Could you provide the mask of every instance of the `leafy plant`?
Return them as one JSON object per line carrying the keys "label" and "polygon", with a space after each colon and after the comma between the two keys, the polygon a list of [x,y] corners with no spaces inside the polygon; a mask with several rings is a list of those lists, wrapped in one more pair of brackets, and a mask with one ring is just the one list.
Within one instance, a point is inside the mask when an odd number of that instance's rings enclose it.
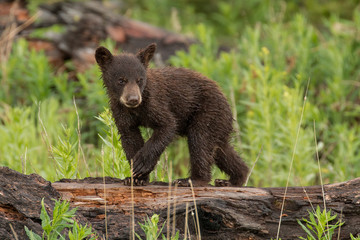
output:
{"label": "leafy plant", "polygon": [[79,240],[87,238],[88,239],[93,240],[97,239],[94,233],[92,233],[92,228],[90,227],[80,225],[73,219],[75,216],[76,208],[70,209],[70,205],[68,201],[55,200],[55,205],[52,213],[53,217],[51,218],[48,214],[45,207],[44,200],[42,198],[41,205],[42,206],[41,211],[40,218],[42,222],[42,227],[44,231],[41,237],[30,230],[25,226],[25,230],[30,240],[36,240],[45,239],[49,240],[66,239],[66,237],[62,233],[64,229],[69,229],[69,233],[68,236],[70,240]]}
{"label": "leafy plant", "polygon": [[360,240],[360,239],[359,235],[358,237],[355,237],[351,234],[350,233],[351,240]]}
{"label": "leafy plant", "polygon": [[63,126],[63,129],[65,137],[63,140],[60,136],[56,145],[52,146],[52,151],[55,160],[57,164],[57,173],[60,178],[71,178],[80,177],[78,170],[79,163],[80,159],[79,158],[80,156],[78,150],[79,139],[75,140],[72,139],[72,135],[75,131],[71,128]]}
{"label": "leafy plant", "polygon": [[313,213],[309,211],[309,220],[303,218],[302,221],[305,222],[305,226],[300,220],[297,220],[299,224],[306,233],[307,234],[307,238],[300,237],[300,239],[315,240],[325,240],[332,239],[333,234],[335,229],[336,229],[344,224],[343,222],[338,221],[334,224],[330,224],[332,221],[336,219],[337,215],[333,215],[331,214],[331,210],[327,211],[325,209],[321,211],[319,206],[317,206],[316,211]]}
{"label": "leafy plant", "polygon": [[[144,224],[139,223],[139,224],[141,228],[144,231],[146,238],[144,239],[149,240],[157,240],[159,237],[164,227],[166,222],[165,221],[159,230],[159,228],[158,224],[159,220],[159,215],[155,214],[151,217],[151,220],[147,215],[147,219],[144,219]],[[170,240],[178,240],[179,238],[179,231],[177,231],[175,235],[170,238]],[[162,233],[162,239],[166,240],[167,238]],[[135,233],[139,240],[143,239],[136,233]]]}
{"label": "leafy plant", "polygon": [[98,239],[94,233],[93,234],[92,229],[89,225],[89,228],[86,224],[84,227],[83,225],[79,225],[75,220],[74,223],[72,227],[73,228],[69,230],[69,235],[68,233],[69,240],[77,240],[86,239],[93,240]]}
{"label": "leafy plant", "polygon": [[[107,127],[103,130],[104,134],[98,134],[103,143],[102,150],[102,155],[100,159],[104,158],[104,162],[105,166],[103,166],[106,175],[120,178],[124,178],[130,176],[130,166],[127,160],[124,152],[121,146],[120,137],[117,130],[116,126],[109,109],[107,108],[96,118],[101,122]],[[102,165],[102,161],[100,161]]]}

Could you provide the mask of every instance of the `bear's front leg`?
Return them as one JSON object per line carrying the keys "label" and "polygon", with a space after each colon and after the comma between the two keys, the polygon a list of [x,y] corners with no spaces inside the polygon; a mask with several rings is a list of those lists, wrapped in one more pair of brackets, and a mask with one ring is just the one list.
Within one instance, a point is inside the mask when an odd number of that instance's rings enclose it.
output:
{"label": "bear's front leg", "polygon": [[[119,132],[121,136],[121,140],[122,146],[124,150],[128,161],[131,166],[131,161],[144,145],[144,141],[142,137],[141,133],[138,127],[131,127],[125,126],[127,127],[119,127]],[[138,178],[134,178],[133,180],[133,184],[136,185],[145,185],[148,181],[149,180],[148,176],[144,176],[146,177]],[[131,185],[131,177],[128,177],[124,179],[124,185]]]}
{"label": "bear's front leg", "polygon": [[153,135],[151,137],[144,145],[136,154],[133,159],[133,173],[135,178],[143,178],[148,176],[155,167],[161,155],[165,149],[171,142],[175,135],[176,130],[175,126],[170,124],[160,128],[154,129]]}
{"label": "bear's front leg", "polygon": [[122,145],[123,150],[124,149],[127,159],[129,162],[129,164],[131,164],[130,160],[133,159],[137,152],[141,151],[140,150],[144,145],[144,141],[140,132],[139,128],[135,127],[134,128],[122,127],[124,128],[119,128],[120,137]]}

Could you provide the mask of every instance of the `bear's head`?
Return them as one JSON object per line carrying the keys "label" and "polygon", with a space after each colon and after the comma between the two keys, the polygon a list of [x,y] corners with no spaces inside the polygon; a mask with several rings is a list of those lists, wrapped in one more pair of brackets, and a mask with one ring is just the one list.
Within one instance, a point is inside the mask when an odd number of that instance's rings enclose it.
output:
{"label": "bear's head", "polygon": [[147,82],[146,72],[149,62],[153,56],[156,49],[156,44],[154,43],[149,45],[145,48],[140,50],[136,55],[124,53],[116,56],[112,55],[110,51],[104,47],[97,48],[95,55],[96,60],[102,72],[102,76],[104,84],[111,99],[119,100],[124,105],[129,108],[136,108],[142,103],[142,94]]}

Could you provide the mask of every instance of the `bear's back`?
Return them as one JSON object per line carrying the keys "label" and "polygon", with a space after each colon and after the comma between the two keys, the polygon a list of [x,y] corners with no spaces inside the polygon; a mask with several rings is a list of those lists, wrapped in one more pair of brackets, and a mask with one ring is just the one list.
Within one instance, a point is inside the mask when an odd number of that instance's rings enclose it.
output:
{"label": "bear's back", "polygon": [[150,94],[151,108],[156,108],[160,105],[166,105],[168,109],[172,112],[177,120],[181,134],[185,134],[186,130],[195,115],[205,113],[210,117],[216,118],[217,117],[224,118],[225,123],[231,125],[232,117],[230,107],[225,97],[215,82],[211,80],[199,73],[185,68],[181,68],[165,67],[167,68],[153,69],[148,69],[147,73],[148,83],[148,90]]}

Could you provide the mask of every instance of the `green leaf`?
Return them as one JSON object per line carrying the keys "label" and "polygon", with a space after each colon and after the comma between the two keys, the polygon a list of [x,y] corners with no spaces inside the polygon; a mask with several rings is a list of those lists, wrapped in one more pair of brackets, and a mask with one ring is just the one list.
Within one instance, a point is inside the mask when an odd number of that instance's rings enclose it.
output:
{"label": "green leaf", "polygon": [[35,233],[30,230],[25,226],[25,229],[26,233],[30,240],[42,240],[41,236],[39,236],[39,235]]}
{"label": "green leaf", "polygon": [[307,234],[309,238],[310,235],[311,239],[313,239],[315,240],[315,238],[307,227],[302,224],[300,220],[297,220],[298,223]]}
{"label": "green leaf", "polygon": [[140,235],[135,232],[136,237],[141,240],[143,239],[139,236]]}
{"label": "green leaf", "polygon": [[42,227],[45,232],[46,235],[49,235],[51,231],[51,221],[49,216],[45,208],[44,201],[44,197],[41,202],[41,209],[40,218],[42,221]]}

